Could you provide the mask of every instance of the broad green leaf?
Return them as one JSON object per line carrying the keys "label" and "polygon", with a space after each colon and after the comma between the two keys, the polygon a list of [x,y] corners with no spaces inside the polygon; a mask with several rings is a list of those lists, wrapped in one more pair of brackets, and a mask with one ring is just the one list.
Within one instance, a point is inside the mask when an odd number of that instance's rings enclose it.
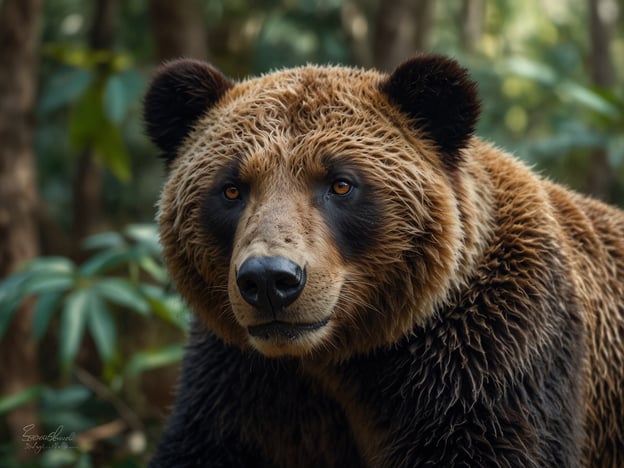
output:
{"label": "broad green leaf", "polygon": [[72,108],[69,117],[69,132],[70,142],[76,150],[81,151],[93,146],[95,141],[100,138],[100,133],[102,129],[107,123],[104,116],[102,106],[102,100],[103,92],[101,83],[96,81],[85,91]]}
{"label": "broad green leaf", "polygon": [[77,100],[80,95],[89,87],[94,77],[94,73],[90,70],[71,67],[66,67],[55,73],[44,87],[39,103],[39,112],[44,113],[52,112],[61,108]]}
{"label": "broad green leaf", "polygon": [[64,409],[71,408],[78,408],[90,398],[92,393],[85,385],[73,384],[57,389],[50,387],[45,387],[42,392],[41,404],[46,408]]}
{"label": "broad green leaf", "polygon": [[105,167],[118,179],[123,182],[128,182],[131,178],[131,171],[130,158],[123,140],[120,129],[110,122],[105,120],[100,127],[98,132],[93,141],[93,146],[96,156]]}
{"label": "broad green leaf", "polygon": [[184,354],[184,345],[180,344],[172,344],[157,349],[138,352],[133,355],[126,367],[125,372],[128,376],[134,377],[145,371],[180,362]]}
{"label": "broad green leaf", "polygon": [[106,232],[102,233],[96,234],[90,236],[83,241],[83,248],[88,249],[99,249],[121,247],[125,246],[126,242],[123,236],[117,232]]}
{"label": "broad green leaf", "polygon": [[134,258],[134,253],[126,249],[116,249],[105,250],[91,257],[83,263],[79,269],[80,275],[90,277],[107,272],[114,268],[129,262]]}
{"label": "broad green leaf", "polygon": [[69,369],[75,358],[80,346],[82,340],[89,311],[92,307],[94,292],[89,289],[81,289],[72,293],[66,298],[61,315],[59,338],[59,343],[60,359],[62,367],[66,372]]}
{"label": "broad green leaf", "polygon": [[171,294],[166,294],[162,289],[152,285],[142,285],[141,288],[148,299],[151,309],[156,316],[163,320],[176,326],[184,331],[188,331],[189,323],[190,313],[184,302],[179,296]]}
{"label": "broad green leaf", "polygon": [[53,256],[48,257],[41,257],[29,261],[25,264],[25,268],[29,271],[33,272],[56,273],[73,273],[75,270],[75,265],[71,260],[65,257]]}
{"label": "broad green leaf", "polygon": [[568,100],[575,101],[587,108],[600,114],[613,118],[617,118],[621,116],[619,108],[599,93],[588,87],[569,81],[558,84],[557,91],[563,100]]}
{"label": "broad green leaf", "polygon": [[[76,450],[69,450],[65,448],[52,448],[42,452],[40,457],[37,458],[38,465],[42,468],[74,467],[80,456],[80,452]],[[51,418],[51,421],[46,421],[46,418],[42,418],[44,422],[48,422],[49,427],[57,427],[61,425],[66,429],[66,424],[60,424],[57,419]],[[62,422],[66,423],[67,418],[63,418]],[[87,429],[92,426],[87,426],[83,429]],[[74,446],[75,442],[70,445]],[[68,426],[73,428],[76,426]]]}
{"label": "broad green leaf", "polygon": [[0,414],[4,414],[29,402],[37,398],[41,392],[42,388],[39,386],[32,386],[13,394],[6,396],[0,397]]}
{"label": "broad green leaf", "polygon": [[[75,466],[75,468],[91,468],[94,466],[89,453],[87,452],[82,452]],[[118,466],[124,466],[122,465],[115,465]]]}
{"label": "broad green leaf", "polygon": [[118,278],[105,278],[98,282],[92,287],[100,296],[113,303],[133,310],[145,315],[150,312],[149,304],[138,288],[128,281]]}
{"label": "broad green leaf", "polygon": [[133,70],[126,70],[122,72],[111,76],[106,82],[104,98],[104,110],[109,120],[117,125],[121,124],[129,109],[133,102],[135,102],[143,92],[144,81],[140,74]]}
{"label": "broad green leaf", "polygon": [[544,64],[522,57],[514,57],[505,61],[503,65],[503,73],[512,73],[529,79],[547,86],[551,86],[557,83],[558,79],[557,75],[552,68]]}
{"label": "broad green leaf", "polygon": [[22,300],[21,288],[23,284],[30,276],[30,272],[17,272],[0,281],[0,341],[1,341],[10,323]]}
{"label": "broad green leaf", "polygon": [[64,297],[63,292],[51,292],[40,295],[34,308],[33,321],[34,335],[36,340],[40,341],[44,334],[47,328],[51,318]]}
{"label": "broad green leaf", "polygon": [[144,257],[139,260],[139,266],[155,280],[161,283],[165,283],[168,278],[168,274],[166,268],[160,264],[155,260],[151,257]]}
{"label": "broad green leaf", "polygon": [[18,291],[23,285],[26,280],[30,278],[32,272],[28,271],[19,271],[21,272],[14,273],[2,280],[0,280],[0,306],[5,301],[12,299],[19,295]]}
{"label": "broad green leaf", "polygon": [[152,245],[159,245],[159,240],[158,227],[154,224],[131,224],[126,227],[124,231],[127,236],[131,239],[136,242],[142,243],[146,243]]}
{"label": "broad green leaf", "polygon": [[104,364],[108,363],[114,354],[116,342],[116,335],[115,324],[113,318],[103,302],[98,296],[92,296],[92,306],[88,313],[88,329],[94,341],[100,357]]}
{"label": "broad green leaf", "polygon": [[26,281],[21,290],[26,295],[33,295],[56,292],[63,292],[68,290],[75,286],[76,281],[75,276],[71,274],[49,273],[40,273],[32,276],[30,279]]}
{"label": "broad green leaf", "polygon": [[106,82],[104,94],[104,110],[107,117],[110,121],[117,125],[121,124],[126,114],[129,107],[130,100],[126,94],[123,81],[119,75],[113,75]]}
{"label": "broad green leaf", "polygon": [[55,59],[59,62],[71,66],[85,69],[89,69],[93,67],[95,63],[95,58],[94,56],[96,52],[83,47],[77,47],[73,45],[59,43],[45,44],[43,50],[44,54]]}

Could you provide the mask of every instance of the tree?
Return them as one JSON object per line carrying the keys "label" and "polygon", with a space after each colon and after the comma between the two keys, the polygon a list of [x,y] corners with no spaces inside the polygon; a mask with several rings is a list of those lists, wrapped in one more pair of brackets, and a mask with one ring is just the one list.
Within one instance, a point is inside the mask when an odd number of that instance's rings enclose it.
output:
{"label": "tree", "polygon": [[[1,4],[0,19],[0,279],[17,269],[20,263],[33,258],[39,254],[37,215],[39,201],[34,160],[33,140],[38,50],[39,19],[41,12],[41,0],[6,0]],[[32,331],[33,310],[31,302],[25,302],[14,316],[4,338],[0,343],[0,389],[3,394],[15,394],[39,381],[36,351]],[[37,416],[34,404],[20,406],[8,415],[7,422],[14,439],[19,440],[26,424],[36,424]]]}
{"label": "tree", "polygon": [[392,2],[379,2],[376,18],[377,18],[373,53],[376,68],[386,71],[391,71],[399,64],[418,51],[427,51],[429,44],[428,42],[434,3],[430,0],[397,0]]}
{"label": "tree", "polygon": [[[73,187],[73,229],[74,245],[79,246],[82,239],[86,236],[95,232],[102,219],[102,192],[103,188],[102,175],[102,168],[95,159],[93,148],[87,147],[81,153],[79,157]],[[96,0],[94,17],[90,32],[89,43],[90,48],[94,50],[107,50],[112,48],[113,44],[116,20],[117,0]]]}
{"label": "tree", "polygon": [[472,52],[476,49],[477,44],[483,32],[485,16],[486,6],[485,0],[463,0],[461,9],[460,28],[462,44],[465,51]]}
{"label": "tree", "polygon": [[195,0],[150,0],[150,12],[152,24],[152,30],[158,59],[162,61],[175,58],[184,57],[206,59],[208,55],[207,50],[207,37],[201,9],[199,3]]}
{"label": "tree", "polygon": [[[612,87],[615,83],[615,73],[610,51],[613,27],[617,16],[617,6],[612,9],[612,2],[603,0],[589,0],[590,52],[590,72],[593,83],[604,88]],[[588,192],[599,198],[610,201],[611,192],[614,182],[614,177],[608,161],[608,154],[606,148],[601,148],[592,152],[588,186]]]}

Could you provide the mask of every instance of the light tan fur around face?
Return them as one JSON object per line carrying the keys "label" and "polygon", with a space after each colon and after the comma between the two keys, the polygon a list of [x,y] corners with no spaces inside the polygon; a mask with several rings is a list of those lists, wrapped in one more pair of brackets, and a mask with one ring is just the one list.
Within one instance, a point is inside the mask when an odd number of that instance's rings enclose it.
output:
{"label": "light tan fur around face", "polygon": [[[394,342],[433,313],[462,282],[484,242],[488,213],[479,210],[485,192],[476,187],[472,177],[458,177],[456,183],[436,164],[436,148],[402,124],[400,114],[376,88],[382,76],[375,73],[342,69],[307,68],[270,75],[235,86],[197,125],[173,166],[159,206],[165,253],[183,296],[190,298],[194,310],[224,339],[245,348],[249,343],[245,329],[252,311],[239,295],[234,279],[235,271],[246,258],[255,255],[281,255],[306,266],[309,280],[301,297],[287,310],[295,316],[312,320],[332,317],[317,338],[289,347],[261,349],[267,354],[329,354],[334,359],[346,358],[354,352]],[[379,241],[385,248],[368,251],[354,262],[343,262],[328,230],[313,202],[311,190],[315,183],[328,183],[322,160],[326,156],[348,158],[365,177],[375,182],[376,196],[383,201],[384,218]],[[251,186],[250,199],[238,227],[231,259],[225,258],[206,240],[201,227],[201,197],[220,167],[233,158],[241,159],[241,178]],[[480,168],[467,166],[461,170],[479,172]]]}

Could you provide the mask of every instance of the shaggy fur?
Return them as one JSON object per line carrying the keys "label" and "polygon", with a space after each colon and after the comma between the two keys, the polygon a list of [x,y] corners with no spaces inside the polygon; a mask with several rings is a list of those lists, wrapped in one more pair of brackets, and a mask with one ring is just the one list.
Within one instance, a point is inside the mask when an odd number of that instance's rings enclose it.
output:
{"label": "shaggy fur", "polygon": [[[438,56],[422,56],[405,63],[390,76],[355,69],[310,67],[287,70],[235,84],[204,63],[180,61],[168,64],[157,73],[145,102],[148,133],[170,157],[169,175],[160,199],[159,218],[164,252],[174,283],[197,315],[184,363],[177,404],[151,466],[405,467],[428,466],[505,467],[624,467],[624,213],[545,181],[509,155],[472,136],[479,108],[474,85],[458,64]],[[286,259],[304,272],[303,278],[270,276],[275,288],[304,287],[294,302],[259,310],[242,290],[239,272],[249,259]]]}

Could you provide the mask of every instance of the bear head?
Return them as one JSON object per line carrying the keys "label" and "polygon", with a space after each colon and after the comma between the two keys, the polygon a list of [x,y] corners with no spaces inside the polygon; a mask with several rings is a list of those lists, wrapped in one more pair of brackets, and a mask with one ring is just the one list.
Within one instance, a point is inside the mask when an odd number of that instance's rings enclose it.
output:
{"label": "bear head", "polygon": [[470,194],[461,174],[469,169],[470,146],[479,109],[476,87],[458,63],[440,56],[422,55],[403,63],[391,75],[347,68],[310,66],[277,72],[241,82],[233,82],[205,62],[178,59],[159,68],[143,103],[148,135],[164,153],[169,173],[160,198],[158,218],[165,258],[176,287],[205,325],[225,342],[269,356],[328,357],[339,360],[395,342],[433,315],[460,282],[470,258],[465,225]]}

